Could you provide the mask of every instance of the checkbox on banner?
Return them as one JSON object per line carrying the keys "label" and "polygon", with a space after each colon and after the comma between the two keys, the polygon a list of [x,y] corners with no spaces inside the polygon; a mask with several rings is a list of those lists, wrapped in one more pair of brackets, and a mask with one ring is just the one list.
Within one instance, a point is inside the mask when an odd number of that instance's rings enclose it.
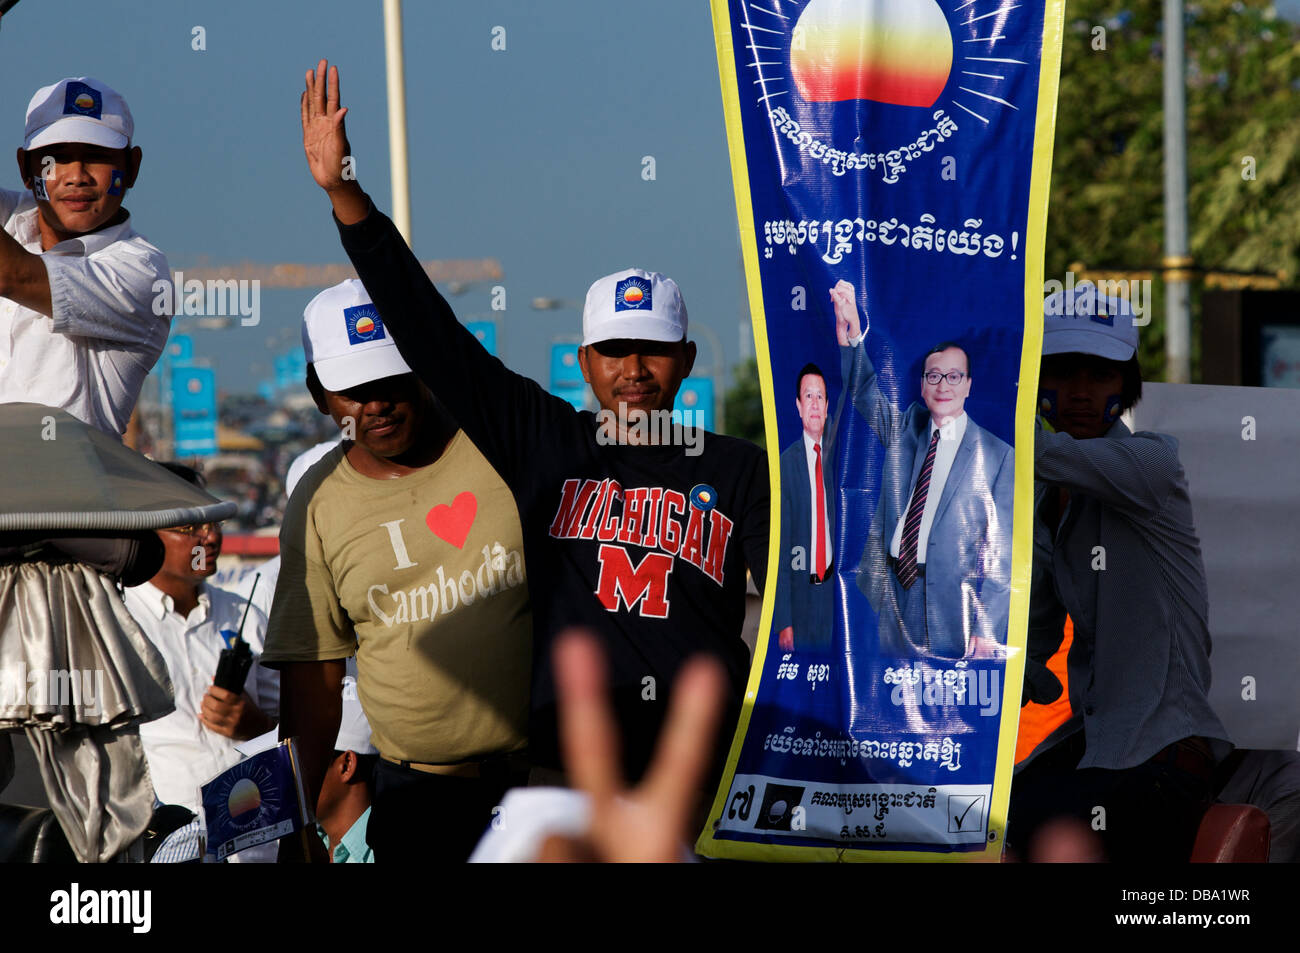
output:
{"label": "checkbox on banner", "polygon": [[957,833],[979,831],[983,829],[983,807],[984,795],[948,795],[948,832]]}

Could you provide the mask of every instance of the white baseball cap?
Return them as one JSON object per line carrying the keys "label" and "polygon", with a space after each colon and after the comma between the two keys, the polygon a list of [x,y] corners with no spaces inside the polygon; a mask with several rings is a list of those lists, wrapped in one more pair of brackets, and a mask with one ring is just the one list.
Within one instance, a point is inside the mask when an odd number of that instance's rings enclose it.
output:
{"label": "white baseball cap", "polygon": [[1070,294],[1060,290],[1044,299],[1044,329],[1042,355],[1070,353],[1089,354],[1116,361],[1129,361],[1137,351],[1138,334],[1131,303],[1124,298],[1099,294],[1094,283],[1087,281],[1075,286]]}
{"label": "white baseball cap", "polygon": [[325,389],[338,392],[375,380],[411,373],[360,280],[349,279],[322,292],[310,301],[304,311],[302,339],[307,362],[314,367],[318,378]]}
{"label": "white baseball cap", "polygon": [[371,743],[371,729],[357,695],[355,677],[345,674],[342,685],[342,713],[340,727],[334,746],[335,751],[353,751],[359,754],[378,754],[378,749]]}
{"label": "white baseball cap", "polygon": [[687,312],[676,282],[662,274],[638,269],[626,269],[596,280],[588,290],[583,315],[583,346],[619,338],[665,342],[683,341],[687,331]]}
{"label": "white baseball cap", "polygon": [[91,144],[113,149],[128,148],[134,130],[133,119],[124,99],[108,85],[90,77],[64,78],[38,90],[32,98],[27,109],[23,149],[28,150],[56,143],[74,142]]}

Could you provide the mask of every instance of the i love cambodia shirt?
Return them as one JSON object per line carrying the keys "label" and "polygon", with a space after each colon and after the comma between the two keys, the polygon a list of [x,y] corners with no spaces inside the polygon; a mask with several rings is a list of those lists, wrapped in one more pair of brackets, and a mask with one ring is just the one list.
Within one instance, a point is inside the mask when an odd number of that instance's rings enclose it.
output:
{"label": "i love cambodia shirt", "polygon": [[528,717],[532,624],[519,518],[511,491],[463,431],[457,432],[437,462],[398,479],[366,478],[349,463],[341,445],[308,470],[292,496],[281,531],[281,567],[272,608],[262,663],[337,659],[357,654],[358,695],[371,726],[373,743],[384,756],[416,762],[445,763],[473,760],[523,747]]}

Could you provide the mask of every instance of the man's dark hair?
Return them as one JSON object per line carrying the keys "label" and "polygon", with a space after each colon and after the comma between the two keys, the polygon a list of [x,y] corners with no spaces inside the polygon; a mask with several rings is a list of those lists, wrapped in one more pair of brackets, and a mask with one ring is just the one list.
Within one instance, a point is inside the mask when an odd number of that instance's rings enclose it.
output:
{"label": "man's dark hair", "polygon": [[1122,362],[1120,368],[1122,377],[1121,398],[1121,413],[1130,409],[1138,403],[1142,395],[1142,382],[1140,362],[1136,353],[1128,361]]}
{"label": "man's dark hair", "polygon": [[940,353],[949,349],[957,349],[962,352],[966,362],[966,376],[968,379],[973,377],[969,353],[964,346],[955,341],[944,341],[934,346],[923,356],[922,363],[923,376],[925,366],[929,356]]}
{"label": "man's dark hair", "polygon": [[159,461],[159,465],[200,489],[206,490],[206,480],[201,473],[189,466],[173,461]]}
{"label": "man's dark hair", "polygon": [[822,379],[824,388],[826,385],[826,377],[816,363],[809,362],[800,370],[796,379],[796,398],[801,400],[802,392],[802,381],[804,377],[810,374],[818,376]]}

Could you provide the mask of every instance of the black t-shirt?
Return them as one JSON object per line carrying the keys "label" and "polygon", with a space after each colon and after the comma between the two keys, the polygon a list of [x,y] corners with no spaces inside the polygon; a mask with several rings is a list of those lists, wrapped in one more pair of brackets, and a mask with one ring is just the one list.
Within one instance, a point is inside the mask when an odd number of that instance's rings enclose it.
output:
{"label": "black t-shirt", "polygon": [[731,688],[730,715],[737,714],[748,675],[749,653],[741,637],[745,612],[746,564],[762,590],[767,560],[770,492],[766,453],[748,441],[705,432],[699,446],[601,444],[595,414],[579,411],[494,359],[457,319],[388,218],[372,207],[366,220],[339,229],[347,253],[405,360],[459,423],[512,490],[522,525],[535,632],[530,746],[538,763],[555,765],[555,692],[550,658],[552,637],[570,624],[593,630],[604,643],[629,773],[639,775],[649,757],[679,667],[690,655],[709,651],[725,664]]}

